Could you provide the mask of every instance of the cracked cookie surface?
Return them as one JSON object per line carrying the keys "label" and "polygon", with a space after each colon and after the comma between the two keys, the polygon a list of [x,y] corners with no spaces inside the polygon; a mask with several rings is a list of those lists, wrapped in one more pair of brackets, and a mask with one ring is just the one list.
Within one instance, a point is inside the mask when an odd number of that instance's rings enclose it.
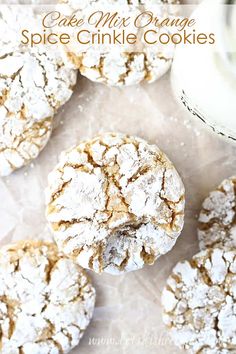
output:
{"label": "cracked cookie surface", "polygon": [[60,254],[54,244],[29,241],[24,241],[4,247],[0,251],[0,350],[2,354],[60,354],[67,353],[77,345],[92,317],[95,300],[95,291],[83,270],[71,260]]}
{"label": "cracked cookie surface", "polygon": [[146,264],[152,264],[159,256],[168,252],[174,245],[181,232],[184,221],[184,187],[181,179],[173,165],[156,145],[150,145],[145,141],[139,138],[117,133],[106,133],[84,142],[61,154],[58,164],[48,177],[49,185],[46,191],[47,218],[59,249],[76,260],[82,267],[91,269],[97,272],[105,272],[113,274],[118,274],[139,269]]}
{"label": "cracked cookie surface", "polygon": [[167,281],[167,284],[162,295],[162,303],[164,311],[163,318],[165,323],[169,329],[174,343],[194,354],[227,354],[236,352],[236,254],[235,250],[226,250],[215,248],[202,251],[196,255],[189,261],[185,261],[181,262],[176,265]]}
{"label": "cracked cookie surface", "polygon": [[204,200],[199,218],[198,235],[200,249],[205,249],[208,247],[223,247],[236,248],[236,178],[234,175],[233,177],[226,179],[220,184],[216,190],[211,192],[208,197]]}
{"label": "cracked cookie surface", "polygon": [[[149,45],[144,41],[143,36],[145,29],[135,27],[132,23],[132,32],[138,37],[138,44],[121,46],[115,45],[113,46],[97,44],[91,44],[84,52],[78,51],[78,47],[72,45],[65,47],[69,58],[78,68],[82,75],[93,81],[112,86],[128,86],[138,84],[141,82],[146,82],[151,83],[157,80],[165,74],[170,68],[174,54],[175,45],[170,40],[168,44],[163,44],[159,41],[154,45]],[[86,2],[92,7],[100,4],[104,9],[106,5],[116,5],[115,9],[120,6],[118,11],[126,18],[128,13],[132,17],[134,12],[136,17],[143,12],[152,10],[159,15],[160,18],[170,17],[173,5],[179,4],[179,0],[148,0],[142,1],[140,6],[140,1],[116,0],[90,0]],[[84,5],[77,1],[71,0],[65,0],[61,2],[67,3],[71,7],[71,11],[77,11],[81,8],[84,13]],[[153,28],[159,35],[170,32],[168,28],[158,28]],[[156,5],[163,6],[156,9]],[[153,35],[151,39],[153,42]]]}
{"label": "cracked cookie surface", "polygon": [[41,32],[40,20],[29,7],[25,8],[21,8],[13,6],[9,7],[1,8],[0,28],[1,32],[0,47],[0,175],[5,176],[28,163],[37,156],[44,147],[49,139],[52,129],[52,119],[57,109],[69,99],[72,93],[72,89],[76,81],[76,71],[66,58],[66,61],[61,54],[59,49],[54,46],[44,45],[40,45],[32,48],[28,45],[23,45],[21,35],[22,28],[34,28],[35,31]]}

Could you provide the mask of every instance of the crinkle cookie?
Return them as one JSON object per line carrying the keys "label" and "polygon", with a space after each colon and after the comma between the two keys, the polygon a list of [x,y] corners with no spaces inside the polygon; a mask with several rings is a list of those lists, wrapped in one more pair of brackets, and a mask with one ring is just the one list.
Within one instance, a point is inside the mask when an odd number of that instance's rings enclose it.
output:
{"label": "crinkle cookie", "polygon": [[75,84],[76,80],[76,70],[62,58],[58,48],[54,46],[48,46],[42,45],[31,48],[27,45],[21,45],[21,34],[22,28],[32,28],[36,31],[41,29],[39,19],[31,12],[29,7],[25,8],[21,8],[13,6],[9,7],[1,7],[0,29],[1,33],[0,44],[0,175],[4,176],[8,175],[16,169],[25,165],[37,156],[44,147],[49,139],[52,128],[52,119],[57,109],[69,99],[72,93],[72,88]]}
{"label": "crinkle cookie", "polygon": [[[134,85],[143,82],[152,83],[164,75],[170,68],[174,54],[175,45],[171,41],[167,44],[158,43],[154,45],[147,45],[142,37],[146,29],[139,29],[130,25],[130,32],[135,33],[139,39],[139,46],[135,45],[124,45],[119,47],[117,44],[111,48],[109,45],[92,44],[83,52],[75,45],[65,46],[69,58],[78,68],[82,75],[93,81],[112,86],[125,86]],[[143,11],[151,11],[153,6],[160,4],[165,7],[159,10],[158,14],[160,18],[165,18],[171,15],[170,10],[166,5],[175,5],[180,2],[177,0],[146,0],[141,2],[141,6],[139,1],[117,0],[90,0],[85,4],[95,5],[99,3],[105,8],[104,4],[121,6],[124,13],[124,18],[130,11],[131,17],[135,17]],[[61,0],[71,6],[71,12],[81,8],[83,13],[85,10],[80,1],[72,0]],[[159,34],[169,32],[169,28],[160,28],[159,32],[157,27],[153,29],[159,33]],[[155,6],[153,12],[157,13]],[[129,3],[133,5],[131,10]],[[155,40],[159,37],[156,35]],[[136,15],[133,14],[135,10]]]}
{"label": "crinkle cookie", "polygon": [[204,200],[199,218],[198,235],[199,239],[200,249],[204,249],[208,247],[220,246],[236,248],[236,177],[231,177],[231,178],[224,180],[215,191],[211,192],[208,197]]}
{"label": "crinkle cookie", "polygon": [[95,291],[83,270],[71,260],[58,253],[57,248],[54,244],[28,241],[6,246],[0,250],[0,346],[2,354],[60,354],[67,353],[78,344],[92,316],[95,302]]}
{"label": "crinkle cookie", "polygon": [[168,280],[162,296],[162,302],[164,310],[164,321],[170,331],[171,336],[175,344],[185,349],[190,353],[199,354],[223,354],[236,353],[236,250],[231,251],[215,248],[202,251],[192,258],[192,260],[178,263],[172,272]]}
{"label": "crinkle cookie", "polygon": [[146,264],[152,264],[159,256],[168,252],[174,245],[182,229],[184,221],[184,187],[180,177],[172,164],[156,145],[150,145],[145,141],[136,137],[113,133],[106,133],[93,139],[84,142],[63,153],[60,158],[59,163],[49,176],[49,185],[46,192],[47,210],[47,219],[51,227],[60,250],[72,257],[83,267],[99,272],[118,274],[139,269]]}

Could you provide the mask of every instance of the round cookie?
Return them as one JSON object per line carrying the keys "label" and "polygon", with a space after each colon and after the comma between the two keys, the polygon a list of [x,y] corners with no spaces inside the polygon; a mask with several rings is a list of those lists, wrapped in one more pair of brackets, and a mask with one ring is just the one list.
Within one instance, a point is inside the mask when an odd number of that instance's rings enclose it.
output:
{"label": "round cookie", "polygon": [[236,248],[236,177],[232,177],[224,180],[216,190],[211,192],[208,197],[204,200],[199,218],[198,234],[200,249],[202,250],[211,247],[225,247]]}
{"label": "round cookie", "polygon": [[41,31],[40,20],[29,8],[15,6],[5,7],[1,11],[0,28],[1,32],[0,45],[0,175],[4,176],[8,175],[16,169],[22,167],[38,156],[40,152],[44,147],[49,139],[52,129],[52,119],[57,109],[69,99],[72,93],[72,88],[75,84],[76,80],[76,71],[72,66],[67,59],[64,59],[58,48],[54,46],[39,45],[32,48],[28,45],[22,45],[21,40],[26,39],[21,37],[22,28],[33,28],[37,32]]}
{"label": "round cookie", "polygon": [[175,344],[193,354],[227,354],[236,352],[236,250],[226,250],[215,248],[202,251],[195,256],[189,261],[184,261],[177,264],[167,281],[167,284],[162,295],[162,302],[164,310],[163,319],[170,331],[171,336]]}
{"label": "round cookie", "polygon": [[146,264],[153,264],[158,257],[168,252],[174,245],[181,232],[184,221],[184,207],[185,201],[183,184],[174,166],[156,145],[150,145],[145,141],[139,138],[121,134],[111,133],[106,133],[93,139],[84,142],[63,153],[60,158],[59,163],[49,175],[49,185],[46,192],[47,211],[46,216],[60,250],[72,257],[83,267],[99,272],[118,274],[139,269]]}
{"label": "round cookie", "polygon": [[[120,46],[117,45],[95,44],[88,45],[84,52],[80,47],[78,50],[78,45],[69,45],[64,47],[70,60],[77,66],[82,75],[95,82],[101,83],[112,86],[128,86],[138,84],[142,82],[152,83],[164,75],[170,68],[174,54],[175,45],[171,41],[167,44],[162,44],[158,41],[156,45],[149,45],[142,39],[145,29],[129,25],[130,32],[134,33],[139,39],[135,45],[128,44]],[[90,7],[99,4],[105,8],[103,4],[112,5],[116,5],[115,10],[119,12],[119,16],[127,18],[129,13],[131,18],[135,18],[144,11],[152,11],[158,14],[160,18],[165,18],[172,15],[173,5],[179,4],[179,0],[149,0],[141,1],[115,0],[89,0]],[[80,2],[72,0],[64,0],[71,8],[71,12],[78,11],[78,7],[82,9],[83,14],[85,10]],[[152,29],[159,33],[169,33],[169,28],[158,28],[156,27]],[[155,5],[162,5],[164,8],[159,7],[157,12]],[[90,13],[94,12],[91,9]],[[132,19],[131,23],[135,22]],[[90,32],[93,29],[89,28]],[[131,2],[133,6],[130,6]]]}
{"label": "round cookie", "polygon": [[8,354],[60,354],[67,353],[78,344],[92,317],[95,300],[95,291],[83,270],[70,259],[58,253],[57,248],[54,244],[29,241],[25,241],[5,247],[0,250],[0,298],[1,354]]}

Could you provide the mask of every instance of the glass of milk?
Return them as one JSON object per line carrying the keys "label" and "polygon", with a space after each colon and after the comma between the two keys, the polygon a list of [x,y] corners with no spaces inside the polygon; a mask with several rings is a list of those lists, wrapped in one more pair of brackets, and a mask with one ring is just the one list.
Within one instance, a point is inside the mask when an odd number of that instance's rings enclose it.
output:
{"label": "glass of milk", "polygon": [[173,90],[178,101],[189,111],[191,115],[199,118],[214,130],[214,131],[231,139],[236,140],[236,0],[204,0],[199,6],[192,17],[197,19],[198,28],[204,31],[216,31],[215,36],[217,42],[213,45],[192,46],[177,45],[175,56],[172,69],[172,84]]}

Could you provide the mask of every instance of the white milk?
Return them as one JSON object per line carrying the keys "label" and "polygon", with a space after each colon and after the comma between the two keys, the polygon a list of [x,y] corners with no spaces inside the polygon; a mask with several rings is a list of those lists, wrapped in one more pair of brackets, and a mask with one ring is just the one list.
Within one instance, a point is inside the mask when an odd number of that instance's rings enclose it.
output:
{"label": "white milk", "polygon": [[187,46],[177,45],[172,71],[172,84],[174,92],[177,98],[186,108],[192,115],[196,116],[206,123],[219,133],[236,140],[236,0],[234,0],[234,5],[229,7],[228,16],[224,12],[219,0],[205,0],[197,9],[192,18],[197,18],[197,27],[200,31],[209,32],[216,31],[216,44],[212,46],[208,45]]}

